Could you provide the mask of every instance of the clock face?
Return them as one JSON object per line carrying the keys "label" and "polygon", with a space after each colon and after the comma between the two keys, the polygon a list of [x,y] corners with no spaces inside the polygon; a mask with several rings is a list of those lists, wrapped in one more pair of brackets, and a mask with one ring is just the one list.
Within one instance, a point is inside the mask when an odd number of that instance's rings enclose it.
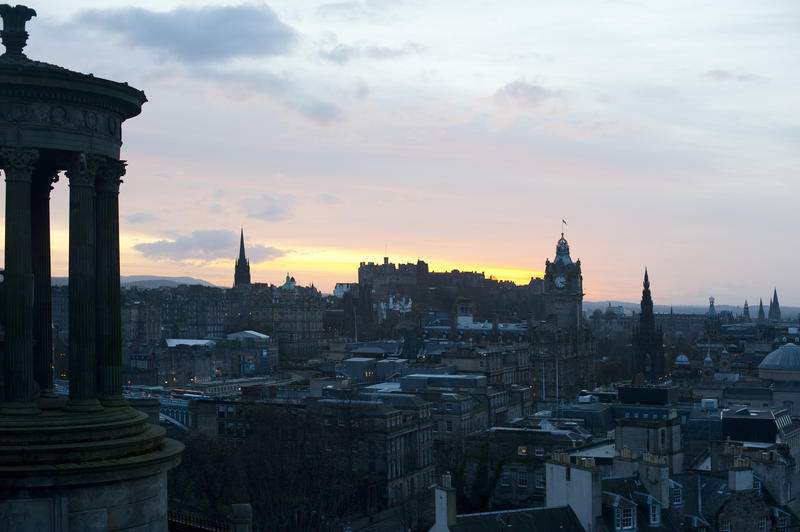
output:
{"label": "clock face", "polygon": [[563,288],[567,285],[565,277],[561,276],[557,276],[554,280],[554,283],[557,288]]}

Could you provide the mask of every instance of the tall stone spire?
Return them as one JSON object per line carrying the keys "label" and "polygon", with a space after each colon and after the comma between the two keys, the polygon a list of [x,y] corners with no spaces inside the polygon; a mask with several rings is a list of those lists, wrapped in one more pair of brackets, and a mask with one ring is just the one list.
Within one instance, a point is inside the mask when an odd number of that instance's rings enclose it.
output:
{"label": "tall stone spire", "polygon": [[245,253],[243,231],[242,227],[240,237],[240,246],[239,255],[235,265],[235,271],[234,286],[247,285],[251,284],[250,269],[249,262],[246,258]]}
{"label": "tall stone spire", "polygon": [[743,317],[742,315],[743,322],[748,323],[751,321],[748,302],[745,299],[743,310]]}
{"label": "tall stone spire", "polygon": [[638,327],[633,330],[633,343],[635,350],[634,373],[642,373],[649,381],[654,381],[665,374],[663,346],[663,334],[661,330],[656,328],[648,271],[645,269],[641,304],[640,305],[641,310]]}
{"label": "tall stone spire", "polygon": [[766,318],[763,303],[763,299],[760,299],[758,315],[758,321],[761,322],[765,321]]}
{"label": "tall stone spire", "polygon": [[770,303],[768,314],[768,319],[771,321],[781,321],[781,312],[776,289],[775,287],[773,296]]}
{"label": "tall stone spire", "polygon": [[654,326],[653,303],[650,289],[650,285],[647,268],[646,267],[644,276],[642,298],[640,306],[641,310],[640,319],[640,330],[645,326],[650,329],[650,325]]}

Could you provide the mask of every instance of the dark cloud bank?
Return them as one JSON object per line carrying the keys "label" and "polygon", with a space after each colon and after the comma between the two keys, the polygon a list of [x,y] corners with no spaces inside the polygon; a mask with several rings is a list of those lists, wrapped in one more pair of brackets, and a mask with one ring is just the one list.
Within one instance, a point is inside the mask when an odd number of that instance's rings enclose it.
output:
{"label": "dark cloud bank", "polygon": [[88,10],[75,15],[81,24],[98,27],[122,37],[129,44],[150,49],[180,60],[190,62],[216,61],[238,57],[258,57],[271,56],[288,53],[298,39],[296,31],[278,19],[274,12],[265,5],[238,5],[234,6],[212,6],[193,8],[182,7],[166,12],[156,12],[141,8],[121,8]]}
{"label": "dark cloud bank", "polygon": [[[169,260],[178,262],[188,260],[199,260],[207,262],[218,259],[234,259],[238,253],[239,233],[223,230],[197,230],[188,235],[179,235],[170,240],[160,240],[155,242],[138,244],[133,246],[135,250],[141,253],[146,257],[159,260]],[[266,262],[285,255],[286,252],[271,246],[252,245],[246,247],[246,254],[251,263]]]}

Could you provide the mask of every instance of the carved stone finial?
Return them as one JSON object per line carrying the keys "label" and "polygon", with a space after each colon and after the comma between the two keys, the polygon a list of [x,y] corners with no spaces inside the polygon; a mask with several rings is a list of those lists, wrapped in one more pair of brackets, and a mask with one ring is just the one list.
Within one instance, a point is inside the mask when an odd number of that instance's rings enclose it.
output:
{"label": "carved stone finial", "polygon": [[7,4],[2,4],[0,7],[0,16],[3,20],[3,29],[0,33],[0,37],[6,49],[5,55],[14,56],[24,56],[22,51],[26,44],[28,36],[25,26],[26,22],[36,15],[35,10],[23,5],[17,5],[13,7]]}

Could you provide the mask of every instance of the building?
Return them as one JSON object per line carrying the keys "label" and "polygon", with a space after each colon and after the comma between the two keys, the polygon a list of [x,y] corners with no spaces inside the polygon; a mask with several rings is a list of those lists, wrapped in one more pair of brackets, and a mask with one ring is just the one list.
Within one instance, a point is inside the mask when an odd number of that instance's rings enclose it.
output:
{"label": "building", "polygon": [[641,306],[638,325],[633,332],[634,358],[634,374],[641,373],[647,380],[654,382],[665,375],[665,365],[663,343],[663,332],[656,327],[653,311],[653,306],[647,269],[645,269]]}
{"label": "building", "polygon": [[239,256],[236,261],[235,265],[234,286],[249,285],[251,282],[249,261],[246,259],[243,234],[243,228],[240,235],[240,241]]}
{"label": "building", "polygon": [[[79,530],[167,530],[167,471],[179,464],[183,445],[166,437],[164,428],[148,424],[148,415],[133,409],[122,394],[119,223],[119,190],[126,163],[120,159],[123,122],[138,115],[147,100],[143,92],[131,86],[29,59],[23,52],[28,36],[25,25],[37,13],[30,7],[1,5],[3,54],[0,58],[0,162],[5,178],[5,260],[0,307],[4,308],[2,344],[3,360],[0,411],[0,529],[48,531]],[[50,190],[63,170],[69,183],[69,285],[67,290],[68,322],[59,324],[69,329],[69,397],[57,396],[53,372],[53,334],[51,290]]]}
{"label": "building", "polygon": [[580,260],[573,262],[570,256],[569,245],[562,232],[556,246],[556,255],[551,263],[548,258],[545,265],[544,288],[543,294],[546,319],[562,330],[578,330],[582,328],[582,302],[583,296],[581,266]]}
{"label": "building", "polygon": [[445,474],[435,489],[435,521],[429,532],[491,532],[499,530],[506,532],[547,532],[555,530],[566,532],[585,532],[585,529],[570,506],[526,508],[466,514],[457,514],[456,490],[453,486],[451,475]]}

